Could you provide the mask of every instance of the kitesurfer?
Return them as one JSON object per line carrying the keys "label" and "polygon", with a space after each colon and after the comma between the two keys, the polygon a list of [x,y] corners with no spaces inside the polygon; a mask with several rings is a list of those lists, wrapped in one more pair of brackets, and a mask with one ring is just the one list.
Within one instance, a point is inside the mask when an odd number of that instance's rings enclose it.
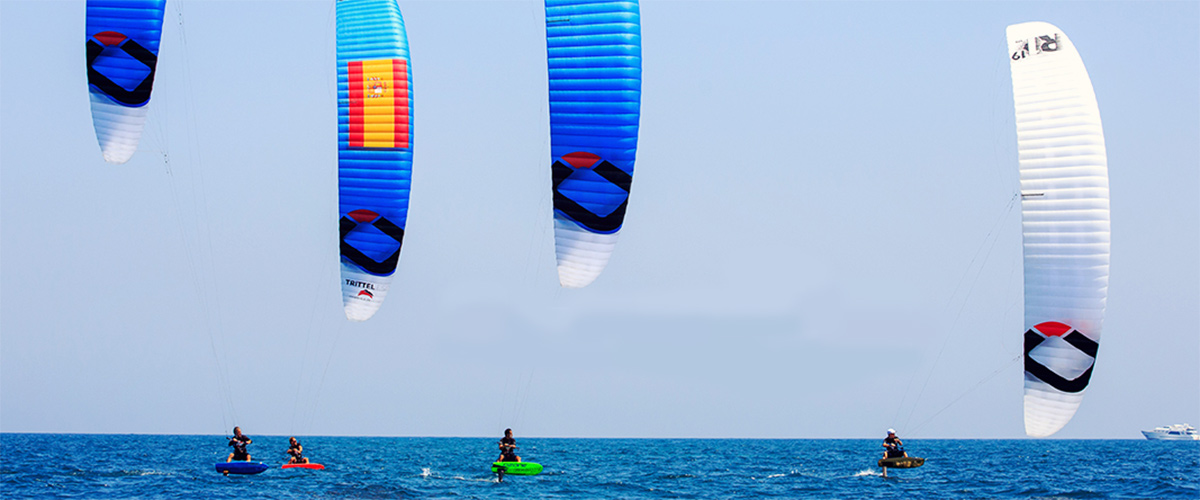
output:
{"label": "kitesurfer", "polygon": [[895,435],[895,430],[889,428],[887,431],[887,437],[885,438],[882,446],[885,448],[884,459],[889,458],[908,457],[907,453],[903,449],[903,442]]}
{"label": "kitesurfer", "polygon": [[289,437],[289,447],[287,452],[291,457],[288,463],[291,464],[309,464],[309,459],[302,456],[303,450],[302,446],[295,437]]}
{"label": "kitesurfer", "polygon": [[233,427],[234,436],[229,439],[228,446],[234,447],[234,451],[227,457],[227,462],[231,462],[235,460],[240,461],[250,461],[251,457],[246,450],[246,445],[251,444],[252,440],[241,432],[240,427]]}
{"label": "kitesurfer", "polygon": [[495,461],[500,462],[521,462],[521,457],[517,456],[515,452],[516,447],[511,428],[505,430],[505,436],[499,441],[500,457]]}

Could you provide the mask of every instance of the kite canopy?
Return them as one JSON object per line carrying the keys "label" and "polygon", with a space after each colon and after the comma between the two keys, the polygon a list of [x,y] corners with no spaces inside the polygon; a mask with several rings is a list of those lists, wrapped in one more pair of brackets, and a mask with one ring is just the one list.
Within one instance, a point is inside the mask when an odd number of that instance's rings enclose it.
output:
{"label": "kite canopy", "polygon": [[641,66],[640,15],[638,1],[545,0],[549,81],[552,178],[556,251],[560,284],[569,288],[583,287],[593,282],[607,264],[621,228],[629,199],[637,145],[640,107]]}
{"label": "kite canopy", "polygon": [[1026,434],[1035,437],[1047,437],[1064,427],[1075,414],[1093,372],[1105,311],[1109,269],[1110,243],[1109,195],[1106,152],[1098,106],[1090,79],[1075,46],[1061,29],[1046,23],[1032,22],[1008,26],[1007,35],[1016,114],[1023,221],[1025,320],[1024,346],[1025,376],[1024,410]]}
{"label": "kite canopy", "polygon": [[126,163],[136,150],[144,127],[156,69],[166,0],[88,0],[86,7],[86,62],[93,123],[105,161],[116,164]]}
{"label": "kite canopy", "polygon": [[364,321],[377,311],[385,297],[398,262],[406,226],[412,166],[412,80],[405,27],[396,0],[338,0],[337,6],[338,146],[340,250],[341,273],[345,312],[349,320]]}

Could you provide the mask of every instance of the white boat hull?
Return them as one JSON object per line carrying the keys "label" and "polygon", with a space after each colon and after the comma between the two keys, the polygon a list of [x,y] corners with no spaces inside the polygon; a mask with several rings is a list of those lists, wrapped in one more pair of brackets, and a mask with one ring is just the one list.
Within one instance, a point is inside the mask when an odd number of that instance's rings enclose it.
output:
{"label": "white boat hull", "polygon": [[1149,440],[1160,440],[1183,441],[1200,441],[1200,434],[1171,434],[1162,432],[1150,431],[1141,431],[1144,436]]}

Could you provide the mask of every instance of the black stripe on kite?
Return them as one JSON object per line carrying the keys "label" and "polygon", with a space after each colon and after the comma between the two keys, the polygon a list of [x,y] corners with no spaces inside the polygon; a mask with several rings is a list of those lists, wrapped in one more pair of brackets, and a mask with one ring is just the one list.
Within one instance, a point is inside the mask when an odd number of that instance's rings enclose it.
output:
{"label": "black stripe on kite", "polygon": [[139,106],[145,104],[149,100],[156,70],[157,56],[133,40],[128,38],[118,47],[149,68],[149,74],[131,91],[125,89],[95,69],[93,65],[103,51],[105,46],[92,39],[87,40],[87,58],[88,82],[110,97],[119,102],[131,106]]}
{"label": "black stripe on kite", "polygon": [[568,197],[559,190],[560,185],[572,174],[573,168],[557,160],[552,166],[552,171],[554,198],[554,208],[586,228],[599,233],[612,233],[620,228],[627,208],[629,190],[631,186],[631,176],[605,160],[593,170],[599,175],[625,191],[625,198],[615,210],[606,216],[600,216],[588,210],[578,203]]}
{"label": "black stripe on kite", "polygon": [[[381,262],[372,259],[348,243],[345,238],[359,224],[348,217],[343,216],[339,221],[341,235],[340,248],[341,255],[371,274],[386,276],[392,274],[395,270],[398,262],[400,251],[399,247],[388,257]],[[395,240],[401,246],[405,231],[383,217],[379,217],[373,225],[382,232]]]}

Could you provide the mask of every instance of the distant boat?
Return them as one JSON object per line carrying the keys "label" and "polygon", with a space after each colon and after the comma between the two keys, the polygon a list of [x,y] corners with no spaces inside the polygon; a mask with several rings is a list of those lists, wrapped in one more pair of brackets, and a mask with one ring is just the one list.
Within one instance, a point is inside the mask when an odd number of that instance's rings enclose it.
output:
{"label": "distant boat", "polygon": [[1193,441],[1200,440],[1200,435],[1194,427],[1185,423],[1159,427],[1152,430],[1144,430],[1140,432],[1149,440],[1170,440]]}

